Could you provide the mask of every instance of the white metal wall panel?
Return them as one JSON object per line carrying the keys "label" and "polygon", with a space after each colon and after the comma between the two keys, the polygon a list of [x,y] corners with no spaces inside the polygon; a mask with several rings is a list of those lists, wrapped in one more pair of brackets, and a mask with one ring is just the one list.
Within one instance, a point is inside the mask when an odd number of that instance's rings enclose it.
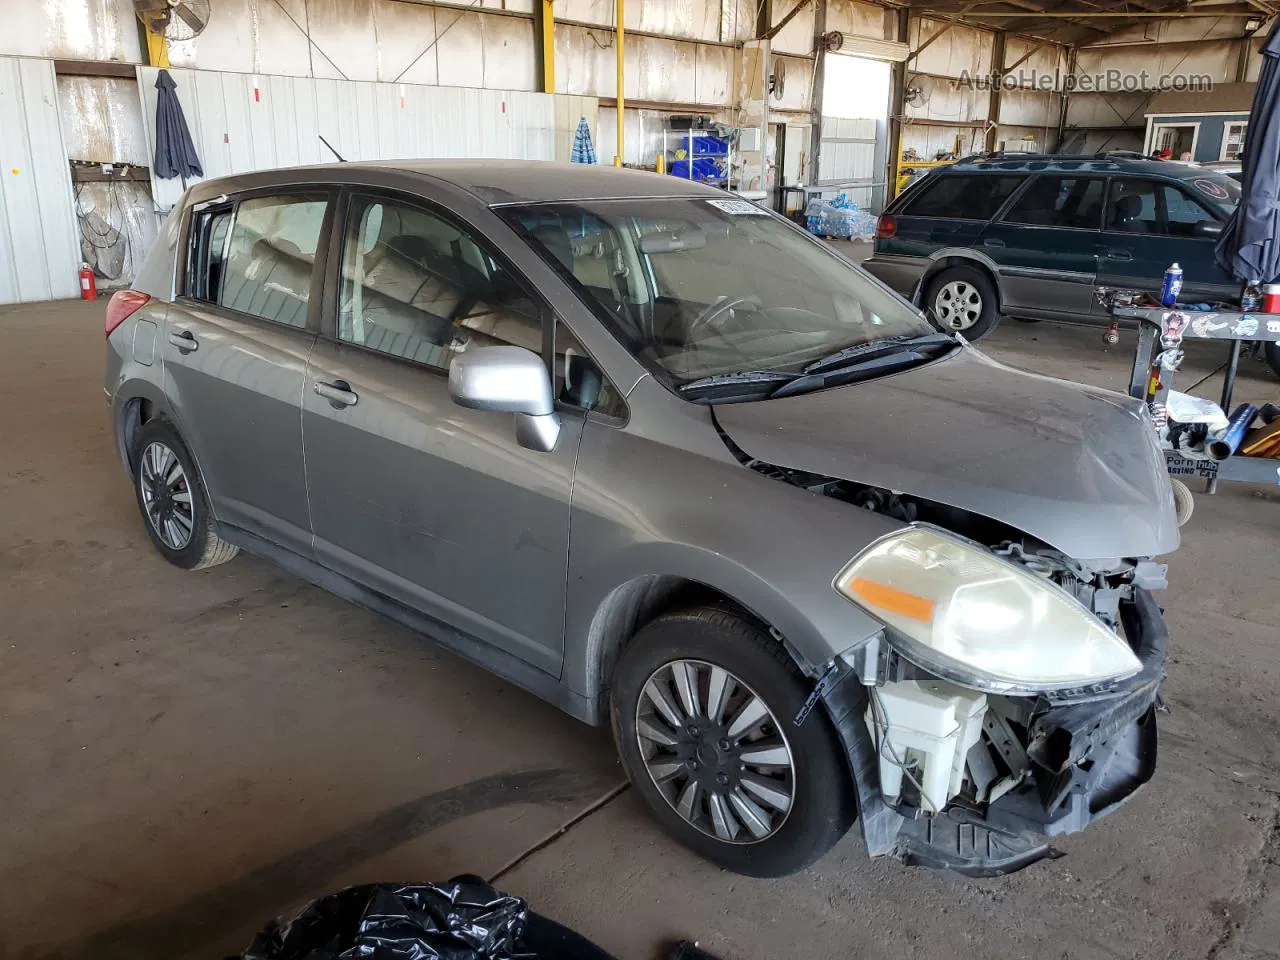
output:
{"label": "white metal wall panel", "polygon": [[874,119],[829,118],[823,118],[818,177],[820,182],[875,180],[877,171],[875,159],[879,122]]}
{"label": "white metal wall panel", "polygon": [[826,27],[828,31],[838,31],[849,37],[863,37],[878,40],[894,39],[887,31],[893,14],[880,5],[859,0],[827,0]]}
{"label": "white metal wall panel", "polygon": [[52,60],[0,57],[0,304],[67,298],[78,295],[79,237],[74,214],[70,171],[59,121],[57,90]]}
{"label": "white metal wall panel", "polygon": [[[489,158],[567,160],[577,122],[584,115],[595,126],[597,105],[595,97],[572,97],[516,91],[271,76],[257,77],[259,96],[255,98],[253,77],[242,74],[173,70],[177,91],[207,178],[277,167],[330,162],[335,159],[319,139],[322,134],[347,161],[419,158]],[[157,69],[140,67],[139,86],[149,147],[154,142]],[[153,181],[153,194],[158,210],[167,210],[180,197],[183,187],[179,180]],[[562,99],[570,108],[562,112],[557,105]]]}

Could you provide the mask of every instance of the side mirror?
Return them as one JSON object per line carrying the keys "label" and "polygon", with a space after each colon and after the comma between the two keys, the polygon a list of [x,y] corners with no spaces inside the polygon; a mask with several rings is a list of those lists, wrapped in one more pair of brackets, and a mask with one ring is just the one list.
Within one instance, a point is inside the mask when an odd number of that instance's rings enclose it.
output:
{"label": "side mirror", "polygon": [[548,452],[555,448],[560,428],[560,419],[555,412],[551,380],[543,360],[530,350],[514,346],[495,346],[475,349],[454,357],[449,366],[449,393],[454,402],[466,408],[516,414],[517,442],[528,449]]}
{"label": "side mirror", "polygon": [[1193,227],[1193,235],[1197,237],[1221,237],[1224,228],[1222,223],[1210,220],[1204,220],[1196,223]]}

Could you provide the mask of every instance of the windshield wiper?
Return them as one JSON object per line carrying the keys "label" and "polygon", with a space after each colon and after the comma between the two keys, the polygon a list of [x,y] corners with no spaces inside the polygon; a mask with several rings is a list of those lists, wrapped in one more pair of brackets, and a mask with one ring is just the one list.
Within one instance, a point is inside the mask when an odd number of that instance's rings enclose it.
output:
{"label": "windshield wiper", "polygon": [[726,401],[764,398],[772,394],[780,385],[784,386],[801,375],[796,373],[772,370],[754,370],[705,377],[680,386],[678,391],[688,399],[695,401],[721,400]]}
{"label": "windshield wiper", "polygon": [[819,373],[806,374],[782,385],[769,394],[770,400],[807,393],[830,387],[844,385],[881,376],[937,359],[938,351],[909,349],[903,352],[883,353]]}
{"label": "windshield wiper", "polygon": [[895,336],[887,337],[847,347],[832,354],[812,362],[803,368],[803,374],[808,375],[832,371],[858,361],[884,354],[911,352],[923,347],[948,345],[956,343],[951,336],[941,333],[933,333],[915,337]]}

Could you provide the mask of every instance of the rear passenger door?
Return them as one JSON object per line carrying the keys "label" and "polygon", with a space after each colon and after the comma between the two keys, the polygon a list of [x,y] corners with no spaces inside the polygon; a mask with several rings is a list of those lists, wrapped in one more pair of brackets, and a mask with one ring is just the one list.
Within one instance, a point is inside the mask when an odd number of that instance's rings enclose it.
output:
{"label": "rear passenger door", "polygon": [[1131,178],[1117,178],[1112,181],[1102,239],[1098,286],[1141,289],[1152,293],[1159,292],[1165,270],[1176,261],[1184,270],[1184,302],[1238,296],[1240,286],[1216,265],[1214,253],[1218,237],[1197,236],[1197,225],[1204,222],[1219,223],[1217,216],[1174,182]]}
{"label": "rear passenger door", "polygon": [[336,259],[336,297],[308,367],[303,416],[307,478],[318,560],[336,571],[558,677],[562,663],[571,484],[583,419],[565,415],[555,450],[540,453],[518,445],[511,415],[466,409],[453,403],[448,392],[448,363],[460,353],[492,345],[514,345],[551,357],[552,316],[536,295],[476,233],[446,210],[422,199],[356,192],[347,199]]}
{"label": "rear passenger door", "polygon": [[197,461],[209,491],[215,516],[221,521],[298,552],[309,553],[311,533],[302,457],[301,400],[306,362],[317,335],[322,279],[332,195],[327,187],[314,187],[223,198],[193,210],[187,225],[187,260],[180,293],[167,315],[164,348],[164,381],[180,430]]}
{"label": "rear passenger door", "polygon": [[1106,189],[1105,178],[1052,174],[1041,174],[1024,188],[998,222],[992,224],[982,233],[981,248],[999,266],[1003,313],[1054,319],[1077,319],[1089,316],[1092,308],[1098,238]]}

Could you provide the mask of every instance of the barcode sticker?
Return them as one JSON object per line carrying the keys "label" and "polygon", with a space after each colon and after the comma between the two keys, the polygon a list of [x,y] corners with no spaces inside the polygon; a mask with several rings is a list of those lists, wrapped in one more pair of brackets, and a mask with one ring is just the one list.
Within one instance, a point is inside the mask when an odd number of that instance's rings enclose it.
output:
{"label": "barcode sticker", "polygon": [[707,203],[731,215],[758,215],[767,216],[769,212],[749,201],[737,199],[709,199]]}

